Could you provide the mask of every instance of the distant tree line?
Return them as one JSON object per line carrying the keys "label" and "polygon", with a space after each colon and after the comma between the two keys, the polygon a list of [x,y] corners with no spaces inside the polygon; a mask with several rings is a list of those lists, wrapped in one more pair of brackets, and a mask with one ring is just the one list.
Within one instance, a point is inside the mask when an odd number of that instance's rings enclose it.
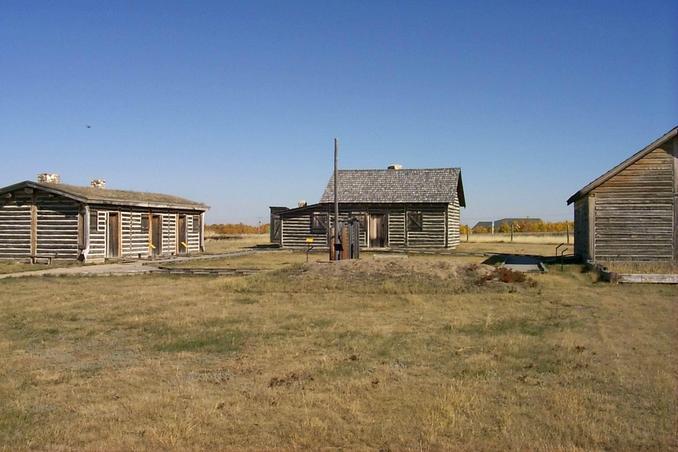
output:
{"label": "distant tree line", "polygon": [[[536,233],[540,232],[545,233],[564,233],[569,230],[571,234],[574,230],[574,221],[546,222],[522,222],[518,221],[513,223],[513,230],[517,233],[523,232]],[[492,231],[491,226],[477,226],[470,229],[470,233],[491,233]],[[508,223],[504,223],[495,228],[495,233],[510,233],[511,229],[511,225]],[[462,225],[459,231],[463,234],[467,234],[470,225]]]}
{"label": "distant tree line", "polygon": [[255,226],[242,223],[238,223],[236,224],[214,224],[205,226],[206,232],[212,234],[264,234],[269,232],[269,225],[268,223]]}

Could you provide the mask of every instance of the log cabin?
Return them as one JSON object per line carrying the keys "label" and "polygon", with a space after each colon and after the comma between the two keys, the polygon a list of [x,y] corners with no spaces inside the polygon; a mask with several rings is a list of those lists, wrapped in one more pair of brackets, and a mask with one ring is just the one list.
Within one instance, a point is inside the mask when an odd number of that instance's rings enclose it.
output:
{"label": "log cabin", "polygon": [[79,260],[85,262],[100,262],[108,259],[123,258],[143,258],[194,253],[204,250],[204,216],[208,207],[204,204],[169,195],[121,190],[106,189],[104,180],[96,180],[88,187],[63,184],[56,174],[44,173],[38,176],[38,182],[24,181],[0,189],[0,260],[35,261],[40,259]]}
{"label": "log cabin", "polygon": [[[357,218],[360,224],[360,248],[375,249],[415,248],[422,249],[451,249],[456,247],[460,240],[460,207],[466,206],[460,168],[404,169],[399,165],[392,165],[384,170],[375,169],[363,170],[338,170],[339,221]],[[334,219],[334,176],[331,176],[319,202],[312,205],[301,203],[297,208],[271,207],[271,242],[285,248],[305,248],[310,237],[315,248],[328,248],[330,227]]]}
{"label": "log cabin", "polygon": [[678,126],[668,132],[581,189],[567,200],[568,205],[574,203],[575,237],[575,254],[583,260],[592,262],[627,261],[678,261],[678,185],[677,181],[678,167]]}

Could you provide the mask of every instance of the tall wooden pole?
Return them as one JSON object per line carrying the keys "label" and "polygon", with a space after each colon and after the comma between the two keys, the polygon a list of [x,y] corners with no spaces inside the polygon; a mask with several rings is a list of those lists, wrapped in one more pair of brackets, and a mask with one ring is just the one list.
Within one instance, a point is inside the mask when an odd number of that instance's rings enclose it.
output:
{"label": "tall wooden pole", "polygon": [[338,189],[338,139],[334,137],[334,212],[335,216],[334,223],[334,238],[335,250],[332,251],[335,253],[335,260],[339,260],[339,253],[337,250],[336,246],[339,242],[340,232],[338,226],[339,212]]}

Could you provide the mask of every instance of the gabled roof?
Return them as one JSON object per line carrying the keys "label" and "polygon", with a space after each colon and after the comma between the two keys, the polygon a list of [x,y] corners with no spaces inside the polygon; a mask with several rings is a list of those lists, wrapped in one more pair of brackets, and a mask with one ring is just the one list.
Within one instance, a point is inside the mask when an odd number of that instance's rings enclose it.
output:
{"label": "gabled roof", "polygon": [[574,202],[587,194],[634,163],[646,156],[657,148],[673,138],[678,134],[678,125],[639,151],[587,185],[571,196],[567,201],[568,205]]}
{"label": "gabled roof", "polygon": [[0,189],[0,195],[5,193],[24,188],[32,188],[67,197],[83,203],[133,206],[142,207],[169,208],[206,211],[208,209],[207,205],[171,195],[123,190],[77,186],[59,183],[42,183],[30,181],[24,181]]}
{"label": "gabled roof", "polygon": [[[465,201],[460,168],[438,168],[434,169],[390,169],[382,170],[378,169],[360,170],[339,170],[339,201],[343,203],[452,203],[457,195],[461,206],[465,207]],[[334,179],[332,175],[321,198],[320,203],[334,202]]]}

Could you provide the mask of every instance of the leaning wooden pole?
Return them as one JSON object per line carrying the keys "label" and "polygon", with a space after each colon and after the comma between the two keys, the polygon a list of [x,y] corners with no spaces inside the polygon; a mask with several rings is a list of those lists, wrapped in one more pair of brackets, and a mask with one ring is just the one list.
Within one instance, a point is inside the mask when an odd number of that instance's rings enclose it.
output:
{"label": "leaning wooden pole", "polygon": [[339,255],[337,244],[339,243],[339,239],[340,233],[338,225],[339,225],[339,212],[338,189],[338,141],[336,137],[334,140],[334,241],[335,249],[332,251],[334,252],[335,260],[339,260],[340,256]]}

